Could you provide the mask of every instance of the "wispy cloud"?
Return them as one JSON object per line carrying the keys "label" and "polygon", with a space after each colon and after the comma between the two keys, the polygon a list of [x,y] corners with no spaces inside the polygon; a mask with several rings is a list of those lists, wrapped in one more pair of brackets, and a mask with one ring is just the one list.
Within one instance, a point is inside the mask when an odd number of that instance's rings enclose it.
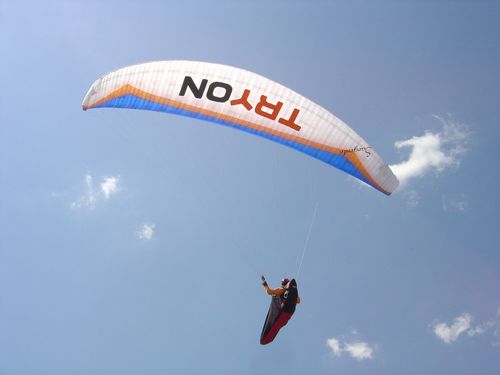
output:
{"label": "wispy cloud", "polygon": [[495,319],[497,323],[494,328],[494,332],[493,333],[494,339],[493,346],[495,346],[500,347],[500,306],[497,310],[496,316]]}
{"label": "wispy cloud", "polygon": [[145,223],[144,223],[138,232],[138,235],[140,239],[148,241],[152,239],[154,235],[155,231],[155,224]]}
{"label": "wispy cloud", "polygon": [[493,343],[494,346],[500,346],[500,308],[498,308],[495,317],[488,320],[478,325],[471,329],[467,332],[470,337],[485,334],[486,332],[493,331],[493,337],[495,341]]}
{"label": "wispy cloud", "polygon": [[474,336],[483,334],[493,327],[494,327],[496,323],[494,320],[490,320],[478,325],[472,329],[468,330],[467,334],[470,336]]}
{"label": "wispy cloud", "polygon": [[340,357],[344,352],[351,356],[354,360],[360,361],[374,358],[374,349],[371,345],[366,342],[361,341],[357,340],[349,342],[343,341],[337,338],[333,337],[328,339],[326,343],[332,352],[333,356]]}
{"label": "wispy cloud", "polygon": [[94,209],[99,199],[103,198],[108,199],[114,194],[119,191],[118,183],[119,181],[119,177],[105,177],[99,185],[99,189],[96,191],[94,187],[94,179],[91,174],[87,174],[84,179],[85,183],[85,192],[79,198],[70,203],[71,208],[76,209]]}
{"label": "wispy cloud", "polygon": [[449,212],[462,213],[468,210],[469,206],[469,202],[465,194],[460,194],[458,195],[443,195],[442,200],[442,204],[443,210]]}
{"label": "wispy cloud", "polygon": [[330,338],[328,339],[327,340],[327,345],[332,351],[335,356],[340,356],[343,350],[341,347],[340,341],[338,339],[334,338]]}
{"label": "wispy cloud", "polygon": [[455,168],[459,166],[461,158],[466,152],[465,146],[470,134],[466,126],[438,116],[433,116],[442,123],[442,130],[438,132],[427,131],[422,135],[395,142],[395,147],[399,149],[410,148],[411,150],[408,160],[390,166],[394,173],[398,178],[402,187],[408,184],[411,180],[422,177],[431,171],[438,173],[450,168]]}
{"label": "wispy cloud", "polygon": [[91,209],[95,207],[96,199],[93,186],[93,178],[91,175],[87,174],[85,177],[86,192],[76,200],[71,203],[71,207],[77,209],[83,208],[87,208]]}
{"label": "wispy cloud", "polygon": [[413,208],[418,206],[420,202],[420,195],[417,191],[413,190],[403,191],[404,198],[407,206]]}

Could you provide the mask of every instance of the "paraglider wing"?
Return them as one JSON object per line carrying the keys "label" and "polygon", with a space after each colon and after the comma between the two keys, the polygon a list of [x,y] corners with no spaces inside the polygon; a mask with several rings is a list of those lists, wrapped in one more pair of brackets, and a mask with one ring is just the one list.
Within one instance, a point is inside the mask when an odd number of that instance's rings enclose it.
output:
{"label": "paraglider wing", "polygon": [[289,283],[295,287],[287,289],[285,298],[278,296],[273,296],[263,328],[260,339],[260,344],[265,345],[273,341],[281,328],[287,324],[295,311],[297,301],[298,293],[295,280],[293,278]]}
{"label": "paraglider wing", "polygon": [[389,168],[372,148],[365,141],[343,122],[325,109],[293,91],[281,85],[254,73],[233,67],[203,62],[183,61],[161,61],[126,67],[103,76],[92,85],[82,103],[83,109],[109,107],[130,108],[165,112],[188,116],[221,124],[242,130],[288,146],[310,155],[344,171],[388,195],[399,185],[397,179]]}

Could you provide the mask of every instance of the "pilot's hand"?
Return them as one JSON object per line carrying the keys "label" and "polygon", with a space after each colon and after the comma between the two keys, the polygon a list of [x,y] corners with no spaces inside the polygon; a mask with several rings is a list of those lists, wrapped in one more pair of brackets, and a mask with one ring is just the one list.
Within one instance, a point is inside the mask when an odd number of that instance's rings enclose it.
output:
{"label": "pilot's hand", "polygon": [[262,275],[261,277],[263,287],[264,286],[268,286],[267,282],[264,276]]}

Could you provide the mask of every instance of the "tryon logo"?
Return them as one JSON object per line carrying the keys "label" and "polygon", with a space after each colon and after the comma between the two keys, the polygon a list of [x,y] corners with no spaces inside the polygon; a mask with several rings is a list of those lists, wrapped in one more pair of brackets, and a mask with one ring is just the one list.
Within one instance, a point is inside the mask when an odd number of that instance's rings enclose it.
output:
{"label": "tryon logo", "polygon": [[211,101],[223,103],[229,100],[230,105],[234,106],[241,105],[248,111],[253,110],[256,114],[271,120],[277,120],[281,124],[299,132],[302,127],[295,122],[300,111],[295,107],[289,117],[283,117],[279,116],[284,103],[280,101],[276,103],[271,103],[267,101],[267,95],[260,95],[260,101],[254,105],[249,102],[250,90],[245,89],[239,98],[230,100],[233,89],[232,86],[226,83],[216,81],[209,84],[207,79],[203,79],[199,85],[195,83],[191,76],[185,76],[179,95],[180,96],[185,96],[188,89],[195,98],[201,99],[205,93],[207,99]]}

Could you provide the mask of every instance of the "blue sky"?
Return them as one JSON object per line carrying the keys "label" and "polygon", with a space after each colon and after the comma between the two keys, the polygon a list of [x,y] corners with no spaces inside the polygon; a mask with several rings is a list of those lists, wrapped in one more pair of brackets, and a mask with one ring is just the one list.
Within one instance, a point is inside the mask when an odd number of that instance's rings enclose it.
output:
{"label": "blue sky", "polygon": [[[499,2],[482,1],[347,2],[323,1],[140,1],[3,1],[0,5],[0,266],[0,374],[264,374],[280,372],[291,374],[495,374],[500,367],[500,322],[499,187],[498,156],[500,105]],[[284,84],[333,112],[368,141],[402,179],[403,184],[390,198],[356,182],[347,175],[301,153],[245,133],[188,118],[141,111],[111,110],[81,111],[82,97],[96,78],[118,68],[142,62],[181,59],[207,61],[244,68]],[[259,346],[259,337],[269,302],[258,281],[262,272],[274,286],[284,276],[297,275],[299,257],[306,249],[298,280],[302,302],[292,320],[271,345]]]}

